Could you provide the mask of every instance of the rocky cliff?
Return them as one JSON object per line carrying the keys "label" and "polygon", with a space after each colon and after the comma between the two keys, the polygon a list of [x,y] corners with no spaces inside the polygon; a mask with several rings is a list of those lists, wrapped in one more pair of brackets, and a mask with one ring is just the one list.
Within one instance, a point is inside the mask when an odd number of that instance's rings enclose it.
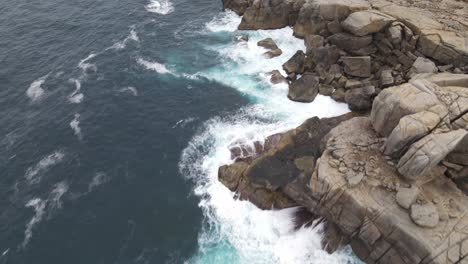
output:
{"label": "rocky cliff", "polygon": [[[327,249],[331,251],[348,242],[360,258],[368,263],[468,263],[468,73],[468,3],[448,0],[433,2],[424,0],[415,2],[348,0],[343,1],[307,0],[231,0],[224,3],[243,16],[239,29],[268,29],[291,26],[296,36],[304,39],[306,52],[299,51],[283,65],[284,77],[280,70],[272,72],[272,83],[285,82],[289,84],[289,99],[301,102],[312,102],[319,93],[347,103],[354,112],[338,117],[323,119],[312,117],[296,129],[268,137],[263,144],[256,142],[242,142],[230,148],[234,163],[219,168],[219,180],[241,199],[248,200],[263,209],[302,206],[310,212],[308,219],[323,218],[327,221],[326,235]],[[282,53],[273,40],[269,39],[258,44],[271,50],[265,59]]]}

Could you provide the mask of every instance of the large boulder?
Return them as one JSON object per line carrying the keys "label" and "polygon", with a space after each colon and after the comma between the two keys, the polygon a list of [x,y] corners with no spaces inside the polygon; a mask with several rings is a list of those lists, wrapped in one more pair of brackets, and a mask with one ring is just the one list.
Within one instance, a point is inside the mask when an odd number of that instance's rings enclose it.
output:
{"label": "large boulder", "polygon": [[343,33],[338,33],[331,36],[327,39],[331,44],[335,45],[341,49],[342,49],[349,52],[354,52],[357,50],[364,48],[368,46],[372,43],[372,36],[365,36],[361,37],[352,35],[348,33],[342,32]]}
{"label": "large boulder", "polygon": [[275,41],[271,38],[268,38],[261,40],[257,42],[257,45],[266,49],[273,50],[278,49],[278,47]]}
{"label": "large boulder", "polygon": [[362,111],[369,110],[372,106],[372,100],[376,93],[375,88],[374,86],[365,86],[367,87],[358,88],[347,90],[345,96],[345,100],[349,107],[352,111]]}
{"label": "large boulder", "polygon": [[375,10],[365,10],[350,14],[342,23],[342,27],[346,30],[354,35],[359,36],[363,36],[378,32],[385,28],[388,25],[396,19],[394,18]]}
{"label": "large boulder", "polygon": [[313,49],[310,50],[307,55],[307,60],[306,64],[317,65],[321,64],[322,65],[326,66],[330,66],[336,63],[340,57],[340,52],[338,48],[336,46],[332,45],[333,46],[321,47]]}
{"label": "large boulder", "polygon": [[417,80],[412,82],[384,89],[374,100],[371,115],[371,119],[375,130],[380,134],[387,137],[398,124],[401,118],[407,115],[412,114],[431,109],[432,107],[439,106],[441,103],[437,96],[429,87],[431,83],[424,80]]}
{"label": "large boulder", "polygon": [[409,179],[415,179],[426,174],[430,170],[447,156],[452,151],[456,148],[461,141],[468,133],[466,130],[461,129],[453,131],[439,134],[431,134],[414,143],[400,160],[397,166],[400,173]]}
{"label": "large boulder", "polygon": [[288,98],[291,100],[299,102],[312,102],[318,94],[319,90],[319,78],[312,74],[306,73],[297,80],[293,82],[289,85]]}
{"label": "large boulder", "polygon": [[308,34],[317,34],[328,28],[328,23],[335,21],[339,22],[343,20],[351,13],[361,10],[365,10],[370,8],[369,2],[364,0],[312,0],[305,2],[299,12],[297,20],[294,26],[294,32],[295,36],[302,37],[306,36]]}
{"label": "large boulder", "polygon": [[283,68],[288,74],[292,73],[301,74],[304,72],[305,54],[302,50],[299,50],[286,62],[283,64]]}
{"label": "large boulder", "polygon": [[389,156],[399,157],[405,152],[410,145],[428,134],[437,126],[439,125],[442,120],[439,115],[429,111],[422,111],[415,114],[405,116],[401,118],[397,126],[393,130],[389,136],[386,142],[385,146],[384,153]]}

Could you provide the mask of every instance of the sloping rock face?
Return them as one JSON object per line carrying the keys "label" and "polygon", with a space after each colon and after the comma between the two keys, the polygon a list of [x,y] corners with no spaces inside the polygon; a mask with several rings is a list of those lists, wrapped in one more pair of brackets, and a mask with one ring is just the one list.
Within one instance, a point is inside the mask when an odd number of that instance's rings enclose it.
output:
{"label": "sloping rock face", "polygon": [[[317,165],[317,169],[310,179],[310,204],[316,206],[311,208],[326,216],[328,220],[338,224],[344,233],[352,237],[351,245],[356,254],[364,261],[370,263],[464,263],[467,253],[462,249],[468,241],[468,199],[452,181],[443,175],[443,169],[439,167],[433,168],[419,181],[409,181],[399,175],[394,163],[380,152],[382,141],[373,129],[370,119],[362,117],[344,122],[330,133],[326,149]],[[406,190],[411,186],[420,190],[412,197],[398,199],[409,201],[409,209],[400,206],[396,199],[400,191]],[[362,175],[358,183],[352,182],[356,175]]]}
{"label": "sloping rock face", "polygon": [[[467,75],[438,74],[403,85],[388,88],[375,99],[370,117],[356,117],[352,114],[326,119],[312,118],[296,129],[268,138],[262,152],[250,160],[237,162],[220,168],[219,179],[241,199],[248,199],[262,209],[303,206],[315,215],[325,217],[334,236],[332,251],[348,240],[358,257],[367,263],[465,263],[468,259],[468,197],[465,190],[468,177],[467,159],[457,162],[456,157],[463,157],[467,154],[465,141],[468,133],[463,118],[466,114],[465,92],[468,91]],[[424,99],[416,100],[419,96]]]}
{"label": "sloping rock face", "polygon": [[445,158],[449,153],[454,152],[457,158],[450,160],[465,167],[463,159],[466,155],[466,143],[465,138],[468,134],[464,117],[468,110],[468,86],[466,79],[467,75],[438,74],[426,79],[418,79],[402,85],[386,89],[379,94],[374,101],[371,117],[374,128],[379,134],[388,138],[387,142],[384,147],[384,153],[400,159],[397,166],[400,173],[406,177],[413,179],[421,176]]}

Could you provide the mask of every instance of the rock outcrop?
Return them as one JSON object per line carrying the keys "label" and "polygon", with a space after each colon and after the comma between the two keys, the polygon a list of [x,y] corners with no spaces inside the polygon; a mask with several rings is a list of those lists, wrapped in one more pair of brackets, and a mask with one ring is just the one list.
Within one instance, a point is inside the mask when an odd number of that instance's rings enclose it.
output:
{"label": "rock outcrop", "polygon": [[[282,66],[288,77],[283,77],[279,71],[272,72],[271,81],[289,83],[288,99],[300,102],[312,102],[319,93],[341,102],[346,102],[351,110],[360,112],[327,119],[311,118],[295,129],[268,137],[263,145],[259,142],[240,143],[230,148],[235,163],[219,168],[219,180],[241,199],[250,201],[260,208],[265,209],[299,206],[306,209],[303,219],[322,218],[328,223],[325,232],[330,252],[349,242],[357,256],[367,263],[468,263],[468,17],[468,6],[449,0],[434,1],[368,0],[231,0],[224,4],[243,16],[239,29],[270,29],[292,26],[295,37],[304,38],[305,52],[300,50]],[[267,45],[271,52],[278,50],[272,39],[258,44]]]}
{"label": "rock outcrop", "polygon": [[[268,138],[266,148],[250,160],[237,162],[220,168],[219,179],[242,199],[247,199],[263,209],[303,206],[315,215],[326,219],[334,236],[332,250],[348,241],[359,258],[368,263],[465,263],[468,259],[468,197],[463,188],[466,184],[468,168],[463,162],[448,161],[453,153],[466,153],[466,145],[462,145],[468,133],[466,129],[453,125],[463,114],[468,104],[464,100],[464,92],[468,90],[467,75],[438,74],[386,89],[376,97],[370,116],[357,117],[353,114],[327,119],[312,118],[296,129]],[[420,96],[424,99],[416,100]]]}

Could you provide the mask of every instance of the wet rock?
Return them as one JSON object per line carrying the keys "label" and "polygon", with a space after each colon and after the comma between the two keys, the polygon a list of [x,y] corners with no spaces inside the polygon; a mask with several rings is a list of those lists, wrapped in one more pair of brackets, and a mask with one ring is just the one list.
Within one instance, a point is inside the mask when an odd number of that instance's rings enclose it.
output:
{"label": "wet rock", "polygon": [[366,10],[353,13],[346,18],[342,23],[343,28],[349,32],[357,36],[363,36],[378,32],[385,28],[389,24],[396,19],[375,10]]}
{"label": "wet rock", "polygon": [[229,190],[234,191],[238,188],[239,181],[243,174],[246,169],[247,169],[248,165],[246,162],[237,162],[233,164],[228,166],[228,165],[221,166],[218,171],[218,178],[221,183],[226,186]]}
{"label": "wet rock", "polygon": [[437,211],[437,208],[431,203],[430,203],[422,205],[418,204],[413,204],[411,207],[411,211],[410,215],[412,220],[418,225],[422,227],[433,228],[437,226],[439,222],[439,215]]}
{"label": "wet rock", "polygon": [[288,99],[299,102],[312,102],[318,94],[319,90],[319,79],[317,76],[310,74],[304,74],[302,77],[290,84],[288,94]]}
{"label": "wet rock", "polygon": [[358,77],[370,77],[371,75],[371,58],[368,56],[363,56],[361,57],[342,57],[343,64],[345,65],[344,70],[347,74]]}
{"label": "wet rock", "polygon": [[271,73],[270,81],[274,84],[285,83],[287,84],[288,82],[284,76],[283,76],[279,70],[273,70]]}
{"label": "wet rock", "polygon": [[299,50],[285,63],[283,64],[283,68],[288,74],[291,73],[302,74],[304,71],[304,69],[305,55],[303,51]]}
{"label": "wet rock", "polygon": [[257,44],[257,45],[266,49],[273,50],[279,49],[278,48],[278,47],[274,40],[271,38],[265,38],[267,39],[260,40]]}
{"label": "wet rock", "polygon": [[272,50],[264,53],[264,54],[266,57],[271,59],[272,58],[277,57],[281,55],[282,55],[282,50],[278,48],[279,49]]}
{"label": "wet rock", "polygon": [[251,5],[253,1],[251,0],[226,0],[222,2],[224,3],[224,7],[225,8],[232,10],[237,14],[240,15],[244,14],[245,10]]}
{"label": "wet rock", "polygon": [[243,35],[238,38],[240,42],[241,41],[248,42],[249,40],[249,36],[247,35]]}

